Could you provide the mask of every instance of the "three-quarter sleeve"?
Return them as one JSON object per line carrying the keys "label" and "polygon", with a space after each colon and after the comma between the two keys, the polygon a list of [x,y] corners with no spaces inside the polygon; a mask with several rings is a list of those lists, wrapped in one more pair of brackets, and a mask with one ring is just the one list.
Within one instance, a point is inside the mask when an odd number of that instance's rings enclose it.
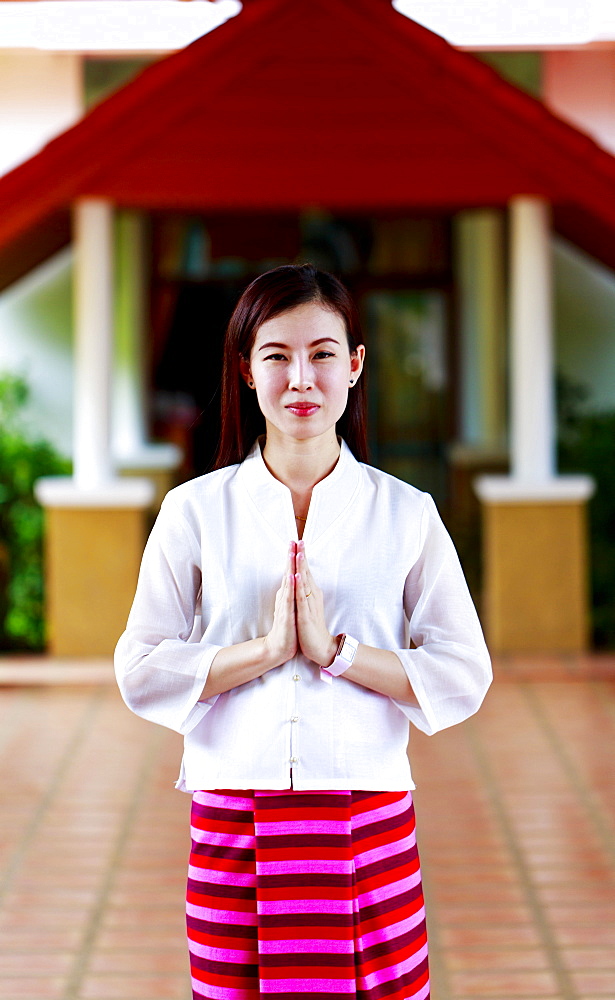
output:
{"label": "three-quarter sleeve", "polygon": [[420,554],[407,576],[404,591],[404,608],[409,624],[409,636],[416,648],[395,650],[406,672],[420,707],[395,702],[413,724],[429,735],[462,721],[478,710],[492,680],[491,664],[481,627],[455,548],[431,498],[426,496],[421,521]]}
{"label": "three-quarter sleeve", "polygon": [[201,581],[201,557],[199,540],[179,508],[167,496],[145,547],[136,593],[125,631],[118,642],[115,653],[115,671],[121,694],[128,707],[138,715],[184,734],[189,733],[215,703],[215,698],[205,702],[199,701],[214,657],[221,647],[201,641],[194,635]]}

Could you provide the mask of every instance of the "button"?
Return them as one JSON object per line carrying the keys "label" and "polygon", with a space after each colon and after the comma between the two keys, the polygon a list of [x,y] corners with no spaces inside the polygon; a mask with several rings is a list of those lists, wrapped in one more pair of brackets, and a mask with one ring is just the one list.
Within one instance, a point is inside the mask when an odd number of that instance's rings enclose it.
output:
{"label": "button", "polygon": [[299,674],[295,674],[294,676],[293,674],[293,681],[297,682],[301,680],[301,676]]}
{"label": "button", "polygon": [[291,757],[290,759],[290,763],[293,764],[298,763],[298,758],[296,757]]}
{"label": "button", "polygon": [[298,716],[294,716],[290,718],[291,723],[296,723],[299,721],[299,717]]}

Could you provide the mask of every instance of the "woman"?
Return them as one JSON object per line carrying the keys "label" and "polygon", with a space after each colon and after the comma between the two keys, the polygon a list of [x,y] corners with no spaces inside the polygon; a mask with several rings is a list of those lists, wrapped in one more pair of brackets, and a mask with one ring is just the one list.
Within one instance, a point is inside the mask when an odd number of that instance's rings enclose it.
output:
{"label": "woman", "polygon": [[187,909],[194,997],[244,1000],[261,995],[381,998],[425,1000],[429,995],[425,918],[411,794],[413,786],[406,750],[409,720],[428,734],[463,720],[479,707],[491,678],[489,657],[455,551],[429,496],[365,464],[364,354],[355,308],[345,288],[334,277],[305,265],[280,267],[256,279],[243,294],[228,325],[222,392],[223,425],[216,470],[169,492],[146,547],[134,605],[116,653],[117,678],[126,703],[138,714],[185,734],[185,750],[178,788],[193,793],[191,857]]}

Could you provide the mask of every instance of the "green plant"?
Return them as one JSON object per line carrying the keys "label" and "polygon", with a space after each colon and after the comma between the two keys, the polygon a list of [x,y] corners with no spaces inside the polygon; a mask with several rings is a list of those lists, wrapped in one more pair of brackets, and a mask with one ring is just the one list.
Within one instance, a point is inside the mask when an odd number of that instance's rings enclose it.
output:
{"label": "green plant", "polygon": [[615,648],[615,533],[613,529],[615,522],[615,411],[593,413],[582,410],[587,395],[582,387],[560,376],[558,386],[559,467],[561,472],[580,472],[591,475],[596,484],[596,491],[589,506],[593,641],[596,648]]}
{"label": "green plant", "polygon": [[24,428],[23,410],[28,400],[29,390],[24,378],[6,373],[0,377],[0,650],[41,650],[44,644],[43,577],[43,511],[34,496],[34,482],[42,476],[69,473],[70,466],[47,441],[31,437]]}

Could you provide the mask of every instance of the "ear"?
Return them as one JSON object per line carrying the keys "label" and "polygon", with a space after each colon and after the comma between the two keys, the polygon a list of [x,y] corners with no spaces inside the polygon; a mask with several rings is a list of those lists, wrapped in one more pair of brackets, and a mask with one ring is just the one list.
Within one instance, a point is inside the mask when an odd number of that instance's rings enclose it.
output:
{"label": "ear", "polygon": [[242,355],[240,355],[239,366],[240,373],[245,382],[247,383],[250,388],[253,388],[253,382],[251,373],[249,360]]}
{"label": "ear", "polygon": [[356,384],[363,369],[365,354],[365,349],[364,345],[358,345],[356,349],[350,354],[351,370],[351,379],[353,384]]}

